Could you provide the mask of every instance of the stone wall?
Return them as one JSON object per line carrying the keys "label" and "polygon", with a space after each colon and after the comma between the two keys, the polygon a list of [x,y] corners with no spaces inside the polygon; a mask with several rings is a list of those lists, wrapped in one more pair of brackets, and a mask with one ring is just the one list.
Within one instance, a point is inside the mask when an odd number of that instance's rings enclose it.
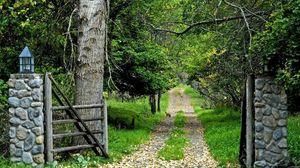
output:
{"label": "stone wall", "polygon": [[12,162],[23,162],[35,166],[40,165],[44,163],[44,128],[43,124],[44,120],[43,111],[43,80],[42,75],[36,74],[12,74],[10,78],[8,83],[10,88],[9,91],[9,97],[8,102],[10,106],[9,110],[10,120],[9,119],[10,125],[9,135],[10,139],[10,153]]}
{"label": "stone wall", "polygon": [[288,115],[287,106],[287,97],[283,89],[279,88],[277,86],[272,78],[264,77],[266,78],[259,78],[255,80],[255,132],[255,167],[267,167],[284,166],[288,164],[287,137],[287,119]]}

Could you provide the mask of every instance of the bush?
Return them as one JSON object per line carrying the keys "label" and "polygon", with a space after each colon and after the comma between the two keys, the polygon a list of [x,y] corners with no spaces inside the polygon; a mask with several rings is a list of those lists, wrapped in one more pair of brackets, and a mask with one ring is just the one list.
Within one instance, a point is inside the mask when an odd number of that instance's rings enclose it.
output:
{"label": "bush", "polygon": [[9,142],[8,133],[9,126],[8,115],[8,106],[7,102],[8,96],[8,86],[5,81],[1,80],[0,81],[0,133],[1,131],[0,138],[0,143],[1,155],[4,156],[7,154],[8,154],[8,146]]}

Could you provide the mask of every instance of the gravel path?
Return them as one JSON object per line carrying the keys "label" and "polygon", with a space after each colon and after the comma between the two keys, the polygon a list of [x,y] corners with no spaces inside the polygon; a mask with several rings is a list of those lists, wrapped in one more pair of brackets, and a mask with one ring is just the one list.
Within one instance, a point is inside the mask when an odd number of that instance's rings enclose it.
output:
{"label": "gravel path", "polygon": [[[157,125],[152,134],[151,140],[147,143],[140,146],[138,150],[132,154],[124,157],[121,161],[105,165],[102,167],[109,168],[140,168],[145,167],[158,168],[162,167],[169,168],[186,168],[184,167],[193,168],[213,168],[217,167],[217,162],[213,160],[209,153],[207,146],[203,138],[203,130],[195,115],[194,110],[190,103],[189,97],[185,94],[183,90],[177,90],[173,89],[168,93],[170,94],[168,110],[167,110],[171,115],[171,117],[168,117],[158,125]],[[157,157],[157,152],[163,148],[165,142],[168,138],[171,131],[173,127],[174,119],[176,112],[180,111],[180,110],[184,111],[188,119],[187,123],[184,129],[188,132],[188,136],[190,143],[185,150],[185,156],[182,160],[170,161],[166,161],[161,159]]]}

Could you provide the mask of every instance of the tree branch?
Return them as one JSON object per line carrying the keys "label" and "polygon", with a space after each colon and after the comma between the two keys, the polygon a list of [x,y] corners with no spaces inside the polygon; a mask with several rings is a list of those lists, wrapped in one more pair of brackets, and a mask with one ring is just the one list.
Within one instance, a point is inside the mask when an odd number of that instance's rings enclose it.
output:
{"label": "tree branch", "polygon": [[182,35],[186,33],[195,27],[205,25],[221,24],[221,23],[230,21],[235,20],[243,19],[251,17],[257,17],[263,15],[269,15],[269,13],[263,12],[256,12],[256,13],[241,15],[243,16],[234,16],[218,19],[211,20],[207,21],[203,21],[195,23],[190,25],[184,30],[180,32],[178,32],[171,30],[159,28],[155,27],[153,24],[149,23],[145,22],[150,26],[156,31],[164,32],[174,34],[178,36]]}

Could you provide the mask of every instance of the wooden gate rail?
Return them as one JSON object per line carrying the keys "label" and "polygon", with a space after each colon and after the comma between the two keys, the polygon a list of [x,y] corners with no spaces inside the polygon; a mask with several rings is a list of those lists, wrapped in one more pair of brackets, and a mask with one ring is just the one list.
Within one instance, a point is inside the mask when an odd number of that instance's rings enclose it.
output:
{"label": "wooden gate rail", "polygon": [[[74,150],[90,148],[98,155],[102,154],[105,158],[109,157],[107,153],[108,149],[107,140],[108,140],[107,129],[107,109],[104,101],[102,101],[102,104],[78,105],[73,106],[67,98],[59,88],[56,82],[50,74],[46,73],[45,78],[45,112],[46,124],[45,122],[46,130],[46,158],[48,162],[53,162],[53,153]],[[84,145],[65,147],[61,148],[53,149],[53,139],[56,139],[66,137],[71,137],[73,136],[83,136],[86,141],[89,145]],[[81,119],[76,109],[89,109],[91,108],[103,108],[103,116],[97,118],[89,119]],[[66,124],[68,123],[73,123],[78,130],[78,132],[57,134],[53,135],[53,124]],[[70,119],[52,121],[52,111],[65,110]],[[95,121],[98,120],[102,120],[102,125],[105,130],[99,130],[91,131],[85,123],[89,121]],[[52,107],[52,92],[61,106]],[[101,133],[104,144],[100,144],[100,143],[97,139],[94,134]],[[53,83],[54,88],[51,87]],[[62,98],[61,100],[60,95]],[[99,149],[101,152],[100,154]]]}

